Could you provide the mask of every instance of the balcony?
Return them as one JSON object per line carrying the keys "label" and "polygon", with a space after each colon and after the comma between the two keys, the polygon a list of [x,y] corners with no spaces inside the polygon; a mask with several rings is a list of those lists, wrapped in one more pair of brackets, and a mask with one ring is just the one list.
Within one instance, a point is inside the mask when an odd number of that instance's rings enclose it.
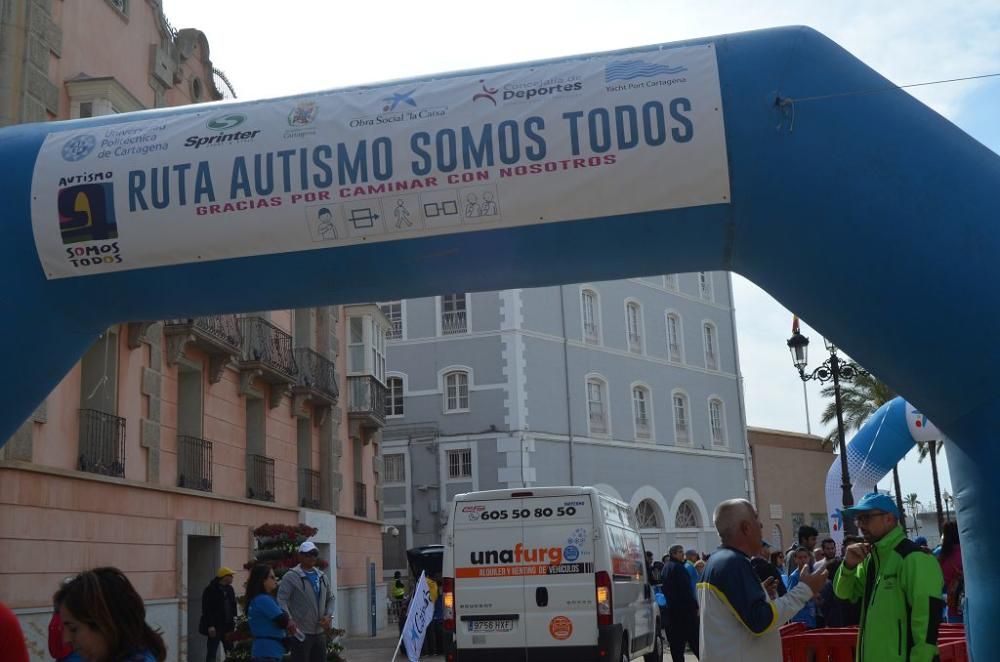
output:
{"label": "balcony", "polygon": [[687,422],[681,421],[675,425],[675,443],[678,445],[690,445],[691,441]]}
{"label": "balcony", "polygon": [[194,437],[182,435],[178,435],[177,439],[178,449],[178,486],[208,492],[212,492],[212,453],[213,447],[212,442]]}
{"label": "balcony", "polygon": [[261,455],[249,454],[247,458],[247,495],[249,499],[273,502],[275,501],[274,484],[274,459]]}
{"label": "balcony", "polygon": [[467,315],[465,311],[456,311],[452,312],[446,312],[442,313],[441,318],[442,335],[463,334],[468,331],[467,320]]}
{"label": "balcony", "polygon": [[78,468],[82,471],[116,477],[125,477],[125,441],[126,419],[114,415],[91,409],[79,409],[79,445]]}
{"label": "balcony", "polygon": [[339,390],[334,363],[320,354],[308,348],[297,348],[292,351],[298,372],[298,379],[292,390],[296,396],[302,396],[306,399],[322,405],[333,406],[338,402]]}
{"label": "balcony", "polygon": [[234,359],[240,356],[242,336],[238,318],[234,315],[217,315],[204,317],[165,320],[164,325],[164,334],[167,344],[167,363],[173,366],[182,356],[189,345],[202,351],[210,357],[209,381],[214,384],[220,382],[225,367]]}
{"label": "balcony", "polygon": [[402,319],[390,319],[390,326],[385,337],[390,340],[397,340],[402,339]]}
{"label": "balcony", "polygon": [[240,361],[241,381],[241,390],[245,393],[248,389],[251,381],[255,378],[272,386],[272,396],[270,404],[272,408],[278,405],[286,387],[295,384],[297,380],[297,370],[292,349],[292,336],[267,320],[260,317],[245,317],[240,320],[243,343]]}
{"label": "balcony", "polygon": [[375,427],[380,428],[385,425],[385,412],[387,392],[387,387],[379,382],[374,376],[366,375],[362,376],[349,376],[347,380],[349,393],[348,412],[349,418],[360,423],[361,427]]}
{"label": "balcony", "polygon": [[584,339],[587,344],[598,344],[599,340],[599,332],[596,323],[589,321],[584,321]]}
{"label": "balcony", "polygon": [[354,515],[358,517],[367,517],[367,490],[366,485],[362,482],[355,482],[354,498]]}
{"label": "balcony", "polygon": [[319,471],[302,468],[299,472],[299,502],[302,508],[320,508],[320,493],[321,477]]}

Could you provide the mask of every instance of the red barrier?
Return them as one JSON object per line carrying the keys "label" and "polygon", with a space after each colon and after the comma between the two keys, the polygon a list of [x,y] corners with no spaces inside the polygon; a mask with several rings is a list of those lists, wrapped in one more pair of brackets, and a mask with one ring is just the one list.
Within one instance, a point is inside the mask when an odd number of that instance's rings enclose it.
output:
{"label": "red barrier", "polygon": [[[782,662],[853,662],[858,632],[858,627],[805,630],[798,622],[781,627],[782,643]],[[939,644],[940,662],[969,662],[964,627],[960,624],[942,625],[939,631]]]}

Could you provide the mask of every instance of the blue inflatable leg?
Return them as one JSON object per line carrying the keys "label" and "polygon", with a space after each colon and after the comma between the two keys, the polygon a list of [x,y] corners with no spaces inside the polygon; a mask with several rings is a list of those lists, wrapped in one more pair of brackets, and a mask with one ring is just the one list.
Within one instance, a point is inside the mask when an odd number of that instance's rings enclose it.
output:
{"label": "blue inflatable leg", "polygon": [[1000,510],[1000,490],[996,489],[997,469],[1000,465],[1000,436],[996,422],[1000,417],[1000,400],[994,400],[987,405],[974,410],[946,428],[952,443],[946,446],[956,505],[956,513],[962,547],[967,605],[965,617],[970,657],[975,660],[994,660],[1000,650],[1000,628],[996,627],[1000,611],[1000,570],[996,562],[996,551],[1000,546],[1000,528],[996,524],[996,515]]}

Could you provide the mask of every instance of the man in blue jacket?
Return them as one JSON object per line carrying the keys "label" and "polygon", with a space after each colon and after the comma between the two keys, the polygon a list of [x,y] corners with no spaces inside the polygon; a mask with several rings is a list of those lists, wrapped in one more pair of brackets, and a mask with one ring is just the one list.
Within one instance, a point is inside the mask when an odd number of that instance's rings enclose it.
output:
{"label": "man in blue jacket", "polygon": [[699,635],[698,602],[685,563],[684,547],[680,545],[669,547],[667,564],[661,572],[663,593],[667,603],[666,635],[673,662],[684,662],[685,645],[689,645],[697,657],[699,653]]}

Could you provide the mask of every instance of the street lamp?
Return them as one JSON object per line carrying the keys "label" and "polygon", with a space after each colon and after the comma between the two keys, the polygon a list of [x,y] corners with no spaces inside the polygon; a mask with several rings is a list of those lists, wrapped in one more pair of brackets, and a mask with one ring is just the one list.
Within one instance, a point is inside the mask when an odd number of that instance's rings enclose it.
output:
{"label": "street lamp", "polygon": [[[840,386],[841,381],[851,382],[859,375],[868,375],[866,371],[855,363],[840,358],[835,345],[824,340],[830,358],[808,374],[805,369],[808,362],[808,351],[809,339],[800,333],[796,319],[793,329],[793,334],[787,342],[794,366],[798,371],[803,382],[815,380],[821,383],[833,382],[839,441],[839,449],[842,477],[842,503],[844,510],[854,504],[846,451],[846,444]],[[843,517],[844,532],[854,536],[858,531],[852,518]]]}

